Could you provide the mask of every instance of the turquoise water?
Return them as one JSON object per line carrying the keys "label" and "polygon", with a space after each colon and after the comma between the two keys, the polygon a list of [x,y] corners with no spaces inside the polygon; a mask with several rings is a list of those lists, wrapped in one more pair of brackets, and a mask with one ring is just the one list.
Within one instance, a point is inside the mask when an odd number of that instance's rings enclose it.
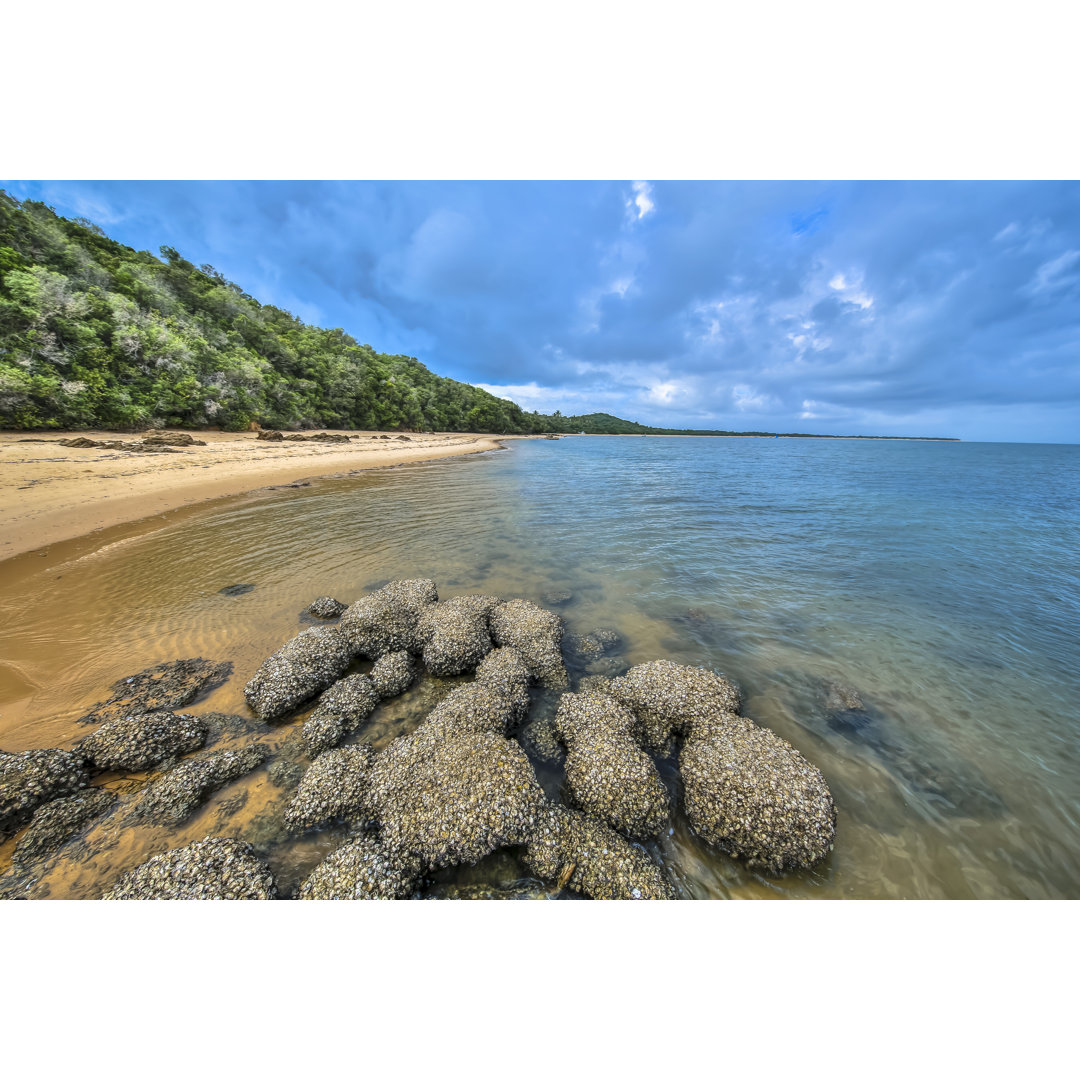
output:
{"label": "turquoise water", "polygon": [[[0,615],[21,614],[18,627],[0,634],[20,681],[0,703],[2,746],[66,745],[85,732],[72,723],[112,680],[163,658],[199,654],[235,662],[235,678],[194,710],[244,711],[240,689],[261,660],[298,629],[298,614],[316,594],[352,601],[362,590],[396,577],[432,576],[444,597],[477,590],[542,601],[553,590],[572,594],[558,609],[572,632],[611,626],[624,643],[605,671],[659,657],[713,667],[741,685],[747,714],[790,740],[824,772],[838,805],[835,852],[814,871],[778,879],[761,878],[697,841],[681,816],[654,851],[686,898],[1074,898],[1080,895],[1080,706],[1080,585],[1080,446],[647,437],[520,441],[504,452],[338,479],[173,516],[102,544],[76,544],[6,597]],[[298,840],[267,839],[258,816],[270,795],[260,772],[246,808],[237,805],[235,784],[186,828],[123,850],[126,861],[213,832],[258,838],[281,881],[293,883],[339,839],[332,830]],[[93,895],[94,882],[124,869],[113,855],[107,873],[89,859],[80,880],[53,887],[51,895]],[[459,875],[459,880],[500,882],[514,876],[512,861],[502,856]],[[547,790],[559,794],[560,769],[537,764]],[[239,581],[257,586],[245,596],[224,597],[217,590]],[[398,730],[375,714],[372,728],[382,740]],[[54,675],[58,645],[70,659],[62,681]],[[677,793],[677,772],[668,762],[664,774]]]}

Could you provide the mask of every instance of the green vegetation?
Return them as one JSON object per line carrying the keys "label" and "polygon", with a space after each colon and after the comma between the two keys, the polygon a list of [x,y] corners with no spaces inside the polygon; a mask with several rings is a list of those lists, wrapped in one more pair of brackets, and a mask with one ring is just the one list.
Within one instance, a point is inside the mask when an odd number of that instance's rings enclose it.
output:
{"label": "green vegetation", "polygon": [[687,431],[644,426],[603,413],[567,417],[525,412],[516,404],[473,386],[435,375],[413,357],[378,353],[341,330],[308,326],[284,310],[258,302],[208,264],[197,268],[172,248],[162,247],[163,259],[119,244],[86,219],[65,220],[40,201],[19,202],[0,190],[0,427],[19,429],[89,429],[138,430],[150,427],[217,427],[238,432],[252,425],[293,430],[317,428],[535,433],[769,435],[765,432]]}

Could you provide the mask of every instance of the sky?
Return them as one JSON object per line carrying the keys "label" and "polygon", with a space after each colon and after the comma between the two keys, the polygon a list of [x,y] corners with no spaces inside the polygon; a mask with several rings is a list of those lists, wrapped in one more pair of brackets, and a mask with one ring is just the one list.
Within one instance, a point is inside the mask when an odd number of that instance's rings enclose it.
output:
{"label": "sky", "polygon": [[1080,429],[1080,184],[1073,182],[697,182],[632,180],[603,182],[388,182],[2,181],[14,197],[42,199],[64,216],[85,216],[122,243],[153,252],[168,244],[196,264],[210,263],[260,301],[282,307],[309,323],[341,328],[380,351],[414,356],[436,373],[483,387],[530,410],[576,414],[601,411],[658,426],[842,434],[950,436],[985,441],[1077,442]]}

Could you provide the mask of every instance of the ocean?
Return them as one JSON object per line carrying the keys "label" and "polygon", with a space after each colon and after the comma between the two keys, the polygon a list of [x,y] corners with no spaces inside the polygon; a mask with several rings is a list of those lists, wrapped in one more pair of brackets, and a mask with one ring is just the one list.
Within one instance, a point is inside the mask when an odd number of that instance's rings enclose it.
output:
{"label": "ocean", "polygon": [[[791,742],[824,773],[839,809],[834,852],[813,870],[775,878],[761,876],[700,842],[678,811],[668,835],[649,848],[685,898],[1077,898],[1080,894],[1080,446],[850,440],[649,437],[514,441],[506,451],[332,479],[181,511],[24,556],[0,566],[0,748],[69,746],[87,730],[74,723],[116,680],[162,660],[199,655],[234,662],[233,679],[190,710],[246,713],[241,689],[260,662],[302,627],[301,614],[313,598],[327,593],[347,602],[395,577],[431,577],[444,598],[473,591],[524,597],[558,611],[573,634],[609,627],[621,642],[612,655],[571,664],[571,675],[619,673],[629,665],[658,658],[712,668],[739,684],[746,714]],[[265,767],[224,789],[179,829],[94,827],[78,859],[55,858],[28,895],[90,898],[147,856],[210,834],[252,840],[287,894],[345,834],[340,828],[287,837],[270,824],[284,797]],[[381,745],[417,724],[425,696],[419,689],[380,710],[352,739]],[[472,868],[442,873],[432,890],[512,882],[525,874],[512,854],[500,853]],[[280,754],[298,725],[253,723],[256,737]],[[561,768],[536,762],[548,794],[561,794]],[[661,767],[677,797],[678,771],[673,760]],[[551,713],[552,696],[538,693],[534,713]],[[220,592],[235,583],[255,586],[240,596]],[[10,856],[11,840],[0,849],[0,871]]]}

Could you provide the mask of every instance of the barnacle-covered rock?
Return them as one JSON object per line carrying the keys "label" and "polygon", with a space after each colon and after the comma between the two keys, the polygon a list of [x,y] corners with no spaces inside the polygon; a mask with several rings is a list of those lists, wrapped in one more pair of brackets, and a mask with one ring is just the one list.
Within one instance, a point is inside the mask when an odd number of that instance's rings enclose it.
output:
{"label": "barnacle-covered rock", "polygon": [[157,664],[119,680],[110,687],[112,697],[97,704],[77,722],[87,724],[99,724],[116,717],[163,710],[174,710],[189,704],[202,692],[207,692],[225,682],[233,672],[232,662],[214,662],[198,657]]}
{"label": "barnacle-covered rock", "polygon": [[630,710],[636,717],[634,736],[643,748],[653,754],[666,754],[672,752],[675,735],[684,735],[695,719],[724,712],[737,713],[740,705],[738,688],[722,676],[702,668],[677,664],[666,660],[657,660],[634,666],[622,676],[611,681],[608,692]]}
{"label": "barnacle-covered rock", "polygon": [[24,866],[58,849],[76,834],[90,821],[106,812],[117,800],[113,792],[97,787],[89,787],[73,795],[53,800],[39,807],[29,825],[17,842],[12,859],[14,865]]}
{"label": "barnacle-covered rock", "polygon": [[417,667],[409,653],[403,649],[383,655],[373,666],[369,676],[380,698],[385,699],[403,694],[412,684],[417,674]]}
{"label": "barnacle-covered rock", "polygon": [[270,720],[283,716],[319,693],[341,677],[353,659],[354,651],[339,627],[316,626],[303,630],[263,663],[245,687],[244,693],[248,704],[261,719]]}
{"label": "barnacle-covered rock", "polygon": [[357,728],[372,713],[379,703],[380,697],[373,680],[366,674],[357,674],[338,681],[321,695],[316,707],[305,721],[302,731],[303,742],[311,753],[316,754],[337,745],[346,735]]}
{"label": "barnacle-covered rock", "polygon": [[554,726],[567,751],[564,769],[573,804],[633,839],[642,840],[658,836],[666,827],[670,811],[668,793],[652,761],[636,744],[631,735],[634,716],[610,696],[592,693],[566,693],[561,696]]}
{"label": "barnacle-covered rock", "polygon": [[284,822],[290,829],[299,830],[316,826],[339,818],[362,823],[369,817],[367,806],[367,793],[372,765],[375,755],[370,745],[361,744],[328,751],[319,755],[301,779],[296,795],[284,811]]}
{"label": "barnacle-covered rock", "polygon": [[475,681],[456,687],[435,706],[422,725],[430,733],[438,729],[442,738],[465,733],[489,732],[505,736],[527,714],[529,705],[528,672],[523,660],[516,650],[505,648],[491,651],[477,669]]}
{"label": "barnacle-covered rock", "polygon": [[679,754],[687,818],[696,832],[706,841],[768,874],[778,874],[809,867],[824,858],[834,841],[836,813],[830,791],[822,774],[785,740],[748,719],[731,713],[721,713],[695,719]]}
{"label": "barnacle-covered rock", "polygon": [[496,645],[514,647],[520,652],[532,677],[546,687],[558,689],[568,685],[568,678],[561,654],[562,622],[558,616],[522,599],[514,599],[497,606],[491,613],[489,620],[492,638]]}
{"label": "barnacle-covered rock", "polygon": [[538,760],[548,764],[558,764],[565,760],[565,750],[560,741],[555,727],[553,715],[531,718],[515,736],[526,751]]}
{"label": "barnacle-covered rock", "polygon": [[256,857],[250,844],[231,838],[206,838],[201,841],[158,855],[123,875],[102,898],[107,900],[150,899],[179,900],[210,899],[263,900],[276,899],[277,889],[270,869]]}
{"label": "barnacle-covered rock", "polygon": [[320,596],[311,603],[307,609],[308,613],[319,618],[328,619],[336,618],[346,610],[347,605],[330,596]]}
{"label": "barnacle-covered rock", "polygon": [[501,602],[498,597],[476,596],[463,596],[429,607],[420,617],[417,627],[417,640],[421,646],[424,663],[430,673],[437,676],[457,675],[475,669],[480,661],[493,647],[488,628],[488,616]]}
{"label": "barnacle-covered rock", "polygon": [[319,899],[324,900],[406,899],[415,892],[422,870],[420,859],[415,854],[386,845],[375,835],[365,834],[335,850],[314,869],[300,887],[299,898],[303,900]]}
{"label": "barnacle-covered rock", "polygon": [[269,755],[268,747],[257,744],[239,749],[227,749],[211,751],[182,761],[148,786],[130,815],[130,821],[146,820],[156,825],[178,825],[215,791],[261,765]]}
{"label": "barnacle-covered rock", "polygon": [[197,750],[204,744],[207,734],[207,725],[201,718],[187,714],[158,711],[131,716],[121,716],[107,722],[80,743],[78,749],[95,767],[104,770],[142,771],[169,759]]}
{"label": "barnacle-covered rock", "polygon": [[387,844],[419,855],[426,870],[474,862],[500,847],[525,843],[532,832],[545,799],[526,755],[515,742],[488,732],[445,735],[440,727],[426,722],[411,735],[397,739],[377,757],[370,773],[369,802]]}
{"label": "barnacle-covered rock", "polygon": [[525,850],[524,861],[531,873],[546,881],[555,883],[593,899],[674,899],[674,891],[659,868],[644,851],[633,845],[605,824],[581,812],[557,804],[547,803]]}
{"label": "barnacle-covered rock", "polygon": [[32,816],[37,808],[46,802],[76,792],[90,781],[82,755],[57,749],[39,749],[10,754],[0,752],[0,841],[8,837]]}
{"label": "barnacle-covered rock", "polygon": [[338,625],[356,654],[375,660],[388,653],[404,649],[418,655],[422,647],[417,638],[417,625],[422,614],[438,600],[436,585],[427,578],[391,582],[382,588],[359,599],[344,612]]}
{"label": "barnacle-covered rock", "polygon": [[586,634],[569,633],[564,635],[562,646],[565,653],[582,662],[597,659],[614,650],[619,645],[619,638],[616,632],[607,628],[597,628]]}

